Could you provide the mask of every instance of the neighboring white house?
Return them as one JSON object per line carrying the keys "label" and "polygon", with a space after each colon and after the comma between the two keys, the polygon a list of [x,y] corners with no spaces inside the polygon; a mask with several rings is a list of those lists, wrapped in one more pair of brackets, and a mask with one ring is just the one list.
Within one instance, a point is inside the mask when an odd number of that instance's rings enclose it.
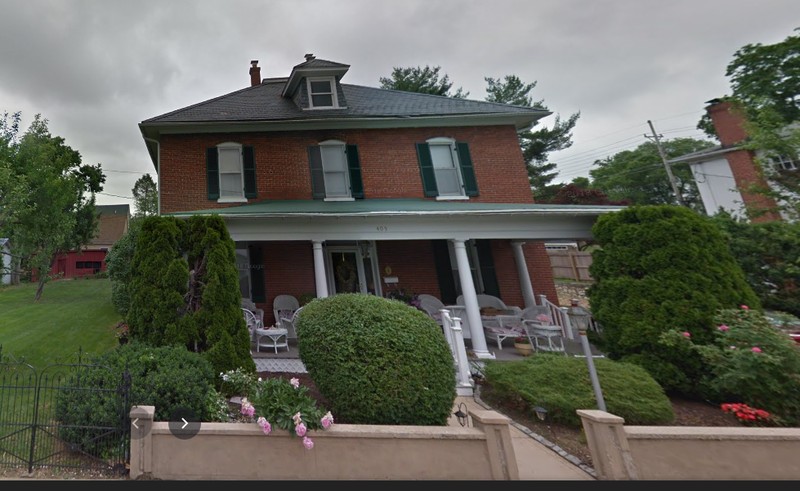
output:
{"label": "neighboring white house", "polygon": [[[755,160],[760,157],[759,153],[744,148],[742,144],[748,137],[743,116],[737,112],[729,102],[714,99],[709,101],[706,110],[713,123],[721,145],[675,158],[668,161],[670,165],[688,164],[692,172],[707,214],[712,216],[722,209],[739,218],[750,218],[747,210],[758,211],[776,208],[777,203],[767,196],[749,191],[750,186],[756,185],[765,187],[769,185],[760,174]],[[781,171],[798,172],[797,163],[790,159],[782,159],[774,163]],[[769,211],[761,215],[754,212],[752,220],[761,222],[788,218]]]}
{"label": "neighboring white house", "polygon": [[10,268],[11,260],[10,240],[6,238],[0,238],[0,284],[5,285],[11,283],[11,273]]}

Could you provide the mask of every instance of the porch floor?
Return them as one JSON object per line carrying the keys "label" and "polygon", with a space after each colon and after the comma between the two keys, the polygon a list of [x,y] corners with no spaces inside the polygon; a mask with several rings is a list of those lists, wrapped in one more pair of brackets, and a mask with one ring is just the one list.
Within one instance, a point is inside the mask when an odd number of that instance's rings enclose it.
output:
{"label": "porch floor", "polygon": [[[251,349],[251,355],[259,372],[265,371],[281,373],[307,373],[305,367],[300,359],[298,347],[295,340],[290,340],[288,350],[279,348],[278,353],[271,349],[263,349],[260,353]],[[517,361],[525,358],[516,351],[510,339],[504,342],[502,350],[498,349],[496,342],[489,341],[488,350],[494,354],[496,361]],[[564,344],[567,355],[574,356],[583,356],[583,350],[579,340],[564,339]],[[593,356],[599,356],[603,355],[596,347],[590,345]],[[465,340],[467,349],[471,348],[469,340]]]}

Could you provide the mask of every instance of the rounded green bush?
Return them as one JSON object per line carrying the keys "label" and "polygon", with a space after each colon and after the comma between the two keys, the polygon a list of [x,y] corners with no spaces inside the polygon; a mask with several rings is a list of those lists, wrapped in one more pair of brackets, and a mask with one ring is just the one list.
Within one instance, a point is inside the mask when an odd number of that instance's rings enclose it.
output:
{"label": "rounded green bush", "polygon": [[[486,361],[485,378],[499,397],[517,403],[522,402],[532,416],[535,406],[547,408],[547,418],[554,422],[580,427],[581,423],[576,409],[596,409],[597,405],[585,359],[552,354],[538,354],[521,361],[508,362]],[[645,369],[633,364],[613,361],[608,359],[595,359],[595,365],[607,411],[623,418],[627,424],[640,425],[667,423],[674,419],[671,403],[661,387]]]}
{"label": "rounded green bush", "polygon": [[[123,345],[88,362],[88,366],[80,366],[64,386],[69,389],[59,391],[56,403],[56,417],[60,424],[60,437],[66,441],[86,448],[116,444],[105,437],[92,442],[105,431],[91,427],[121,425],[121,415],[127,414],[134,405],[155,405],[155,420],[168,421],[174,410],[180,408],[191,410],[203,422],[214,418],[209,403],[209,394],[215,391],[214,386],[215,378],[211,365],[201,355],[191,352],[180,346],[153,347],[134,342]],[[124,381],[123,376],[126,368],[130,375],[129,396],[127,402],[119,396],[118,389]]]}
{"label": "rounded green bush", "polygon": [[446,425],[455,399],[455,372],[452,355],[439,326],[424,313],[398,301],[362,294],[342,294],[314,300],[305,306],[299,315],[297,329],[300,356],[318,390],[329,401],[331,410],[339,421],[356,424]]}

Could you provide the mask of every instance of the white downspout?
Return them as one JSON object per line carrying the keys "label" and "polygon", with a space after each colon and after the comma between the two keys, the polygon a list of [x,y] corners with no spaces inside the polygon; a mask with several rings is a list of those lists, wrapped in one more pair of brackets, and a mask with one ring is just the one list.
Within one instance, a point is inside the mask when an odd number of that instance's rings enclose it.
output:
{"label": "white downspout", "polygon": [[161,214],[161,202],[160,169],[160,142],[157,140],[143,136],[143,139],[147,141],[153,142],[156,144],[157,150],[156,166],[157,172],[157,215],[160,216]]}

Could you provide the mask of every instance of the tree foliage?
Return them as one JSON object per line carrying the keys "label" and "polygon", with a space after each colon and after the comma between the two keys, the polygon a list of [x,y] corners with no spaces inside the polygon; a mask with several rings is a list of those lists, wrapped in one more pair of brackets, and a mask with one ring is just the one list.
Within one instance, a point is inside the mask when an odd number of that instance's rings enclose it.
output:
{"label": "tree foliage", "polygon": [[24,135],[18,140],[19,112],[9,120],[5,114],[1,125],[3,133],[0,142],[0,194],[2,198],[2,211],[0,215],[0,235],[10,238],[21,265],[29,273],[37,275],[39,284],[35,296],[36,301],[41,297],[45,283],[49,280],[50,267],[57,255],[79,248],[90,242],[96,232],[98,217],[95,207],[95,193],[102,191],[105,178],[100,165],[82,164],[79,152],[68,146],[63,138],[51,134],[48,128],[48,121],[37,114]]}
{"label": "tree foliage", "polygon": [[709,219],[683,207],[662,204],[658,206],[634,206],[618,212],[601,216],[593,227],[593,234],[600,247],[594,251],[590,272],[595,281],[588,291],[593,314],[603,327],[602,334],[597,341],[612,359],[620,359],[642,365],[666,389],[693,396],[704,369],[702,360],[687,347],[671,349],[660,339],[663,333],[675,329],[688,332],[695,343],[704,344],[712,341],[714,334],[713,316],[718,309],[735,308],[743,304],[755,309],[761,308],[758,299],[746,281],[743,272],[733,257],[721,232]]}
{"label": "tree foliage", "polygon": [[[797,160],[800,155],[800,82],[800,34],[794,34],[777,43],[768,45],[758,43],[745,45],[734,53],[733,58],[726,68],[726,75],[730,80],[732,95],[722,98],[731,102],[745,115],[748,138],[743,147],[756,153],[758,170],[762,177],[770,183],[769,187],[750,187],[749,192],[766,195],[777,203],[776,209],[755,210],[756,213],[779,212],[791,220],[800,220],[800,175],[795,171],[787,171],[774,165],[773,159],[780,157]],[[709,116],[705,114],[698,124],[699,128],[716,137]]]}
{"label": "tree foliage", "polygon": [[116,242],[106,256],[107,271],[111,281],[112,295],[112,302],[116,310],[124,316],[128,311],[130,304],[130,286],[132,275],[131,269],[137,240],[141,227],[142,220],[134,217],[130,222],[127,232]]}
{"label": "tree foliage", "polygon": [[441,68],[440,66],[431,67],[427,65],[424,67],[394,67],[390,77],[380,77],[379,81],[382,89],[388,89],[459,98],[467,98],[470,94],[459,87],[454,94],[450,92],[453,84],[449,79],[447,73],[440,77],[439,72]]}
{"label": "tree foliage", "polygon": [[[633,150],[626,150],[605,159],[594,162],[597,168],[590,170],[593,186],[607,194],[612,201],[627,201],[633,204],[645,205],[652,204],[672,204],[677,201],[656,145],[652,142],[645,142]],[[694,178],[687,165],[679,165],[671,167],[677,186],[685,202],[695,209],[702,209],[702,205]],[[711,147],[711,142],[689,138],[677,138],[662,141],[662,147],[668,159],[673,158]]]}
{"label": "tree foliage", "polygon": [[145,174],[136,181],[132,190],[135,208],[135,217],[153,216],[158,214],[158,194],[157,187],[150,174]]}
{"label": "tree foliage", "polygon": [[249,352],[250,338],[240,308],[241,299],[235,262],[235,246],[222,219],[218,217],[192,217],[184,222],[168,216],[143,218],[133,256],[129,286],[130,302],[127,318],[132,338],[155,346],[179,344],[192,351],[201,352],[211,363],[217,373],[238,368],[255,369]]}
{"label": "tree foliage", "polygon": [[790,313],[800,317],[800,222],[793,223],[782,221],[774,221],[763,223],[751,223],[735,219],[726,213],[719,213],[712,218],[714,222],[722,230],[728,241],[732,254],[743,270],[749,284],[755,291],[764,307]]}
{"label": "tree foliage", "polygon": [[[572,131],[581,113],[574,113],[565,120],[561,119],[560,115],[556,115],[552,126],[536,129],[538,120],[531,129],[519,134],[519,141],[532,189],[538,201],[544,201],[551,193],[547,188],[558,174],[555,170],[556,164],[548,161],[549,153],[569,148],[572,144]],[[484,77],[487,84],[487,101],[535,108],[543,110],[549,110],[544,104],[544,100],[534,101],[530,93],[535,88],[537,81],[525,84],[515,75],[506,75],[502,80],[489,77]]]}

